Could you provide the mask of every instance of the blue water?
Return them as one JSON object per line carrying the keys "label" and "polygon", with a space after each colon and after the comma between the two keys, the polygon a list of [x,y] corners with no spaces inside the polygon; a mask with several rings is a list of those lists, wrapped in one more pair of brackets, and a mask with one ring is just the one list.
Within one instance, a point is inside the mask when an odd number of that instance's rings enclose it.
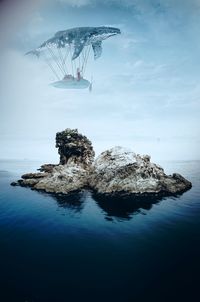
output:
{"label": "blue water", "polygon": [[0,161],[0,266],[1,278],[0,301],[40,302],[110,301],[198,301],[200,262],[200,162],[196,161],[181,162],[161,162],[167,173],[178,172],[194,183],[192,189],[178,197],[166,198],[159,200],[148,200],[140,207],[136,201],[104,201],[95,199],[87,192],[64,199],[41,193],[25,188],[9,186],[10,182],[19,178],[22,173],[29,172],[39,167],[40,163],[24,161]]}

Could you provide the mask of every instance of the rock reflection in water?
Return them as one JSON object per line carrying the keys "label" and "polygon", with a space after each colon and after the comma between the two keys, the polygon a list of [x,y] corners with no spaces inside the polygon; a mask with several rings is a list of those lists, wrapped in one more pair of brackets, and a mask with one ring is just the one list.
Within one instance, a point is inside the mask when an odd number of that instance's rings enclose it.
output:
{"label": "rock reflection in water", "polygon": [[[154,195],[147,196],[137,197],[139,196],[134,196],[124,197],[126,196],[118,197],[109,197],[97,194],[96,195],[92,195],[97,204],[106,214],[106,219],[112,221],[113,219],[124,220],[130,220],[133,216],[134,214],[141,213],[142,209],[146,210],[150,210],[154,204],[158,203],[163,200],[166,199],[166,196],[152,196]],[[181,194],[177,195],[173,197],[178,198]]]}
{"label": "rock reflection in water", "polygon": [[68,209],[76,213],[81,212],[84,206],[85,197],[85,193],[72,193],[67,195],[65,194],[52,194],[53,199],[55,199],[58,205],[58,206],[63,208]]}

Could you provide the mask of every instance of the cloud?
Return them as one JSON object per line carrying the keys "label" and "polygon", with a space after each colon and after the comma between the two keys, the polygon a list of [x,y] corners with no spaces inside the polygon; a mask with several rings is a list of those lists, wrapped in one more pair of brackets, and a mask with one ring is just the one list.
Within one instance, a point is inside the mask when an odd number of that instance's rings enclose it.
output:
{"label": "cloud", "polygon": [[[58,0],[62,5],[52,0],[54,6],[47,1],[42,9],[37,10],[33,13],[24,27],[16,33],[16,38],[12,45],[6,49],[5,56],[1,58],[2,75],[0,81],[1,104],[0,117],[0,132],[1,140],[6,142],[4,151],[0,150],[1,154],[6,154],[6,143],[10,153],[14,149],[20,157],[20,145],[24,145],[23,156],[27,157],[38,156],[41,143],[50,140],[53,146],[49,156],[55,153],[54,146],[54,137],[56,132],[67,127],[77,128],[94,142],[97,152],[115,144],[132,145],[136,152],[149,153],[155,157],[160,154],[164,157],[169,150],[170,156],[179,158],[183,148],[185,157],[197,157],[195,150],[197,146],[195,139],[199,133],[198,123],[200,87],[198,83],[199,75],[199,50],[196,36],[199,36],[199,24],[198,11],[191,13],[194,8],[200,2],[190,1],[162,1],[159,7],[158,1],[71,1]],[[24,52],[38,45],[56,31],[60,29],[81,26],[87,24],[98,25],[107,24],[120,27],[123,35],[103,41],[103,54],[100,59],[88,64],[88,72],[86,76],[90,81],[92,73],[94,81],[93,90],[91,94],[87,91],[62,91],[47,85],[53,80],[50,72],[42,60],[38,60],[30,57],[24,57]],[[30,149],[31,141],[34,145],[34,152]],[[156,138],[160,137],[159,146]],[[182,135],[183,139],[178,139]],[[194,140],[189,139],[194,136]],[[47,148],[42,147],[47,152]]]}
{"label": "cloud", "polygon": [[91,2],[95,2],[96,4],[96,1],[88,0],[57,0],[57,2],[63,3],[73,7],[80,7],[90,5],[93,3]]}
{"label": "cloud", "polygon": [[164,10],[171,9],[176,9],[177,7],[182,8],[186,7],[188,10],[193,9],[200,8],[200,0],[164,0],[166,1],[158,0],[152,0],[148,1],[144,0],[52,0],[58,2],[74,7],[93,6],[93,7],[98,6],[111,6],[115,7],[116,6],[120,7],[119,6],[127,8],[131,8],[131,7],[137,10],[141,13],[150,12],[154,11],[162,13],[166,11]]}

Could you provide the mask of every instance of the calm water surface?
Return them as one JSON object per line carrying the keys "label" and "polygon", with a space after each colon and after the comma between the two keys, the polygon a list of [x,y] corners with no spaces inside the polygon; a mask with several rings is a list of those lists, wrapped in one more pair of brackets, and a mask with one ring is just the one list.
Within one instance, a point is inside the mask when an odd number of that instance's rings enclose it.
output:
{"label": "calm water surface", "polygon": [[147,200],[140,206],[137,201],[132,200],[110,201],[97,200],[88,192],[65,199],[41,193],[25,188],[9,186],[10,182],[17,179],[23,173],[32,171],[38,167],[40,163],[24,161],[0,161],[0,256],[1,280],[0,301],[42,302],[108,301],[199,301],[200,249],[200,162],[196,161],[181,162],[165,162],[161,163],[167,173],[178,172],[194,183],[192,189],[177,198],[165,198],[161,200]]}

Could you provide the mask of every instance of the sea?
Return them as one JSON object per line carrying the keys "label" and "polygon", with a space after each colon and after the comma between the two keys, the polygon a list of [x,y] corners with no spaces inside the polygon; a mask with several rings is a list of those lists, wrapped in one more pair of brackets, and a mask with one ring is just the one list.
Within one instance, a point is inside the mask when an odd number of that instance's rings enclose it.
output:
{"label": "sea", "polygon": [[200,161],[164,161],[159,163],[168,175],[176,171],[192,182],[193,188],[181,195],[171,197],[146,199],[144,203],[134,199],[104,200],[97,198],[88,191],[67,197],[50,195],[26,188],[9,186],[11,182],[18,179],[21,174],[37,170],[42,162],[33,162],[26,160],[0,160],[0,302],[88,302],[92,301],[113,302],[184,301],[193,302],[200,301]]}

